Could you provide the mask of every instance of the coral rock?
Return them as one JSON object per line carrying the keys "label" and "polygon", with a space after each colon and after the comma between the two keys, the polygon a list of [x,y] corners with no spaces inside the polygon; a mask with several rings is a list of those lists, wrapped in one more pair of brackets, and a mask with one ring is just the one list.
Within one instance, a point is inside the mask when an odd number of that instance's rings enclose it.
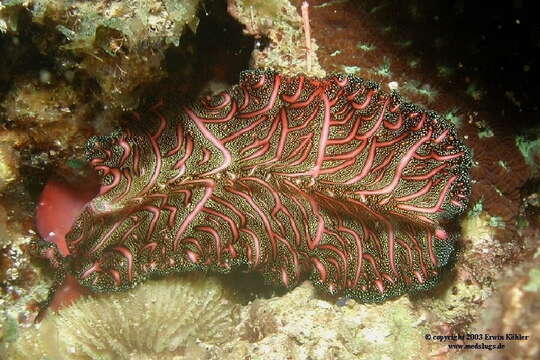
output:
{"label": "coral rock", "polygon": [[229,341],[233,326],[239,322],[237,305],[232,302],[233,297],[224,289],[216,279],[198,277],[150,282],[130,293],[121,293],[99,298],[90,298],[80,301],[60,312],[46,317],[41,323],[21,332],[17,342],[7,345],[6,352],[10,359],[16,360],[45,358],[77,360],[90,359],[116,360],[123,359],[155,359],[157,355],[161,359],[198,359],[207,354],[212,354],[212,348]]}

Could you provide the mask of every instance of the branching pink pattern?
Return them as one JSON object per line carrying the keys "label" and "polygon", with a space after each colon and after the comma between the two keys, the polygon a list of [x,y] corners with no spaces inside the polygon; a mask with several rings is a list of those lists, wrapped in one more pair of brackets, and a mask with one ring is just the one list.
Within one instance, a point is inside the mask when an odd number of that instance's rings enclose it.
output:
{"label": "branching pink pattern", "polygon": [[67,237],[71,255],[66,258],[66,270],[75,275],[82,284],[99,291],[129,288],[154,274],[194,271],[228,272],[239,267],[260,271],[268,282],[291,288],[308,274],[313,282],[330,293],[351,296],[364,301],[379,301],[388,297],[431,287],[453,251],[453,238],[445,228],[448,221],[465,208],[469,194],[470,151],[456,137],[455,130],[435,113],[404,102],[398,95],[383,92],[377,84],[349,76],[336,75],[322,80],[302,76],[288,77],[266,71],[248,71],[243,73],[239,84],[228,91],[181,108],[162,103],[155,106],[144,116],[136,115],[133,126],[106,137],[90,139],[88,146],[89,162],[104,177],[100,193],[87,207]]}

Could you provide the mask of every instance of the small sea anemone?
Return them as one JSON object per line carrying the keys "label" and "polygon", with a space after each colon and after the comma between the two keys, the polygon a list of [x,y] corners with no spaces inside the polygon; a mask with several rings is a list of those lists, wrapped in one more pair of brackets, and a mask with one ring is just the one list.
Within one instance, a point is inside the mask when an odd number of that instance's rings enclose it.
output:
{"label": "small sea anemone", "polygon": [[231,330],[239,321],[239,306],[233,300],[233,296],[222,286],[220,281],[214,278],[183,276],[185,277],[146,282],[132,291],[90,298],[80,301],[56,314],[49,315],[40,323],[22,332],[16,341],[8,345],[8,358],[13,360],[28,359],[82,360],[87,359],[113,360],[130,359],[196,359],[208,357],[216,347],[228,341]]}

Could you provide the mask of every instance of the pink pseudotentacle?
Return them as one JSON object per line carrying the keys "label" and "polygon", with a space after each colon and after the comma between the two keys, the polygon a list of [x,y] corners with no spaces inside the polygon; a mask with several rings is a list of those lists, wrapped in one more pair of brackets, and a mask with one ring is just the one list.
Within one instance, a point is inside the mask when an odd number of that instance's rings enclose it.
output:
{"label": "pink pseudotentacle", "polygon": [[94,172],[82,181],[77,177],[71,181],[64,178],[51,178],[45,186],[40,196],[36,210],[36,227],[40,235],[44,240],[55,243],[61,255],[66,256],[70,254],[65,237],[70,230],[74,222],[84,209],[85,205],[93,199],[97,194],[99,190],[99,185]]}
{"label": "pink pseudotentacle", "polygon": [[50,310],[56,312],[72,304],[82,296],[90,294],[89,290],[80,285],[76,278],[74,276],[67,274],[63,281],[55,290],[54,294],[51,299],[50,302],[46,308],[42,308],[35,320],[38,323],[43,320]]}
{"label": "pink pseudotentacle", "polygon": [[83,295],[87,295],[89,292],[89,290],[80,285],[76,278],[71,275],[67,275],[63,282],[56,290],[49,305],[49,306],[54,312],[62,308],[70,305]]}

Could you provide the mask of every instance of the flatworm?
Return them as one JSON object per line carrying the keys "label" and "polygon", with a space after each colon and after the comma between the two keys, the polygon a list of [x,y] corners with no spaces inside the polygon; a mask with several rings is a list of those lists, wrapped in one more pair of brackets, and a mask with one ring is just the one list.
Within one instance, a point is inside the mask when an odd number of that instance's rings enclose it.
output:
{"label": "flatworm", "polygon": [[99,195],[88,204],[66,237],[69,255],[61,260],[67,273],[76,277],[81,284],[96,291],[110,291],[130,288],[151,276],[193,271],[229,272],[237,268],[261,272],[267,282],[290,289],[307,275],[320,288],[328,292],[370,302],[432,287],[453,252],[455,237],[448,229],[448,223],[466,208],[470,192],[470,152],[457,137],[454,127],[435,113],[405,102],[395,93],[383,92],[378,84],[352,76],[334,75],[321,80],[304,76],[286,77],[273,71],[243,71],[239,84],[214,97],[206,97],[188,106],[160,103],[154,106],[144,115],[136,114],[130,127],[114,132],[111,136],[90,138],[87,147],[88,161],[103,178]]}

